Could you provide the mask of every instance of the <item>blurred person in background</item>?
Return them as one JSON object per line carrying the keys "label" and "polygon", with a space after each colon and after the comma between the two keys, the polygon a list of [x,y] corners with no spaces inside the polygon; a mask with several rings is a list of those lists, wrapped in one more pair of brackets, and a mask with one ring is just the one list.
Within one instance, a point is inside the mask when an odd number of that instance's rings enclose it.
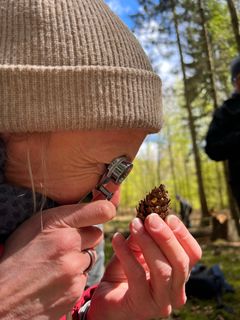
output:
{"label": "blurred person in background", "polygon": [[176,198],[179,202],[180,207],[179,214],[183,222],[188,229],[191,226],[190,221],[190,215],[192,212],[192,207],[187,200],[186,200],[179,195],[177,193]]}
{"label": "blurred person in background", "polygon": [[234,90],[231,96],[218,108],[215,111],[206,136],[206,145],[205,150],[207,154],[212,160],[219,161],[228,161],[229,175],[229,183],[232,189],[233,194],[240,210],[240,134],[240,55],[231,62],[231,78]]}

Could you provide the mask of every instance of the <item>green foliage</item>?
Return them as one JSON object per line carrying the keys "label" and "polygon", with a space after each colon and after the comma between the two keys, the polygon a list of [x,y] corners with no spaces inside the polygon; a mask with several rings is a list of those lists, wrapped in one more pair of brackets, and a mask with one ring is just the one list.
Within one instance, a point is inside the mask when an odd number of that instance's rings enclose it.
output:
{"label": "green foliage", "polygon": [[[213,104],[212,87],[204,42],[203,26],[197,0],[194,4],[189,0],[172,1],[139,0],[140,8],[133,17],[136,35],[144,35],[143,43],[156,69],[161,73],[162,60],[172,64],[174,72],[172,73],[170,85],[164,85],[164,102],[165,118],[164,127],[158,138],[148,143],[145,153],[141,153],[135,162],[135,168],[122,189],[122,207],[136,207],[140,199],[154,187],[162,183],[166,184],[172,199],[172,207],[176,210],[175,194],[179,193],[193,204],[193,208],[199,208],[199,194],[191,136],[189,130],[189,117],[185,106],[186,102],[183,88],[179,55],[176,44],[176,36],[174,29],[172,5],[175,5],[176,15],[178,20],[187,78],[187,92],[191,107],[196,134],[196,142],[199,150],[206,197],[209,208],[223,208],[228,206],[226,187],[222,166],[208,159],[204,151],[205,136],[212,116]],[[218,104],[220,104],[232,91],[229,72],[229,64],[233,57],[237,55],[237,47],[232,29],[231,20],[226,1],[202,0],[206,25],[210,41],[213,61],[213,70],[216,83]]]}
{"label": "green foliage", "polygon": [[218,86],[219,98],[222,99],[229,95],[232,90],[231,81],[230,83],[229,66],[231,61],[237,54],[237,47],[232,29],[227,3],[224,1],[220,1],[210,0],[207,2],[208,6],[209,20],[208,22],[209,30],[212,42],[213,49],[216,74],[218,77]]}

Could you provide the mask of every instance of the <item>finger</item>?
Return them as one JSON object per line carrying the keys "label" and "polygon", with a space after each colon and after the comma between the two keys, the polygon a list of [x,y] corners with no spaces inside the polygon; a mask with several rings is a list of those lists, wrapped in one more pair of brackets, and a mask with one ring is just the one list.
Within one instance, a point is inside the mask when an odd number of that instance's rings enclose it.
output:
{"label": "finger", "polygon": [[[135,242],[131,236],[126,240],[119,234],[115,234],[112,243],[115,253],[107,266],[103,279],[103,281],[107,281],[113,283],[120,283],[128,285],[129,291],[127,290],[123,298],[124,298],[123,303],[127,304],[127,308],[132,308],[129,312],[129,314],[136,312],[136,309],[142,316],[146,313],[146,318],[153,318],[156,316],[168,316],[171,312],[171,306],[168,308],[160,307],[155,302],[152,296],[151,286],[144,270],[135,257],[135,251],[133,254],[131,246],[135,250],[139,251],[139,247]],[[145,302],[139,305],[139,301],[143,301]]]}
{"label": "finger", "polygon": [[[127,280],[125,273],[119,260],[115,254],[114,254],[110,260],[106,268],[104,275],[104,280],[111,282],[126,282]],[[131,236],[127,238],[126,241],[127,242],[129,247],[136,257],[137,254],[135,253],[140,251],[140,250],[139,246],[136,243],[133,238]]]}
{"label": "finger", "polygon": [[121,264],[125,274],[128,280],[129,289],[133,292],[135,297],[137,296],[141,297],[140,302],[142,299],[146,299],[147,294],[148,290],[148,285],[146,280],[146,276],[145,272],[142,267],[138,262],[128,245],[125,239],[120,233],[116,233],[113,238],[112,243],[115,253]]}
{"label": "finger", "polygon": [[102,280],[105,281],[112,283],[125,282],[127,282],[127,279],[125,273],[119,260],[115,254],[114,254],[107,265],[105,270],[104,275]]}
{"label": "finger", "polygon": [[105,200],[97,201],[85,204],[81,204],[62,206],[51,209],[45,211],[42,217],[44,229],[47,228],[65,227],[78,228],[104,223],[112,219],[116,214],[116,210],[114,206],[111,202]]}
{"label": "finger", "polygon": [[96,256],[96,251],[93,249],[91,249],[95,257],[95,260],[93,261],[91,257],[86,251],[82,251],[78,253],[71,253],[64,255],[61,260],[61,263],[64,268],[65,273],[68,277],[72,278],[77,275],[85,274],[85,272],[93,262],[96,261],[97,255]]}
{"label": "finger", "polygon": [[171,306],[169,293],[171,289],[171,283],[172,269],[169,263],[166,258],[157,244],[153,239],[147,232],[142,223],[140,219],[136,218],[132,222],[130,226],[131,234],[134,239],[139,247],[140,247],[150,272],[151,286],[152,288],[154,299],[159,307],[160,308],[165,310],[165,313],[169,313]]}
{"label": "finger", "polygon": [[145,222],[145,226],[147,230],[156,243],[161,249],[163,253],[167,259],[170,263],[173,269],[173,286],[179,287],[184,284],[189,272],[189,258],[181,245],[176,238],[173,232],[163,220],[156,214],[151,214],[146,218]]}
{"label": "finger", "polygon": [[94,248],[100,243],[103,238],[103,234],[101,230],[101,229],[96,226],[92,226],[90,227],[86,227],[79,229],[77,229],[77,233],[78,232],[80,236],[81,246],[81,250],[89,249],[90,248]]}
{"label": "finger", "polygon": [[202,250],[197,242],[182,222],[177,216],[171,215],[166,218],[166,222],[173,232],[175,236],[189,257],[190,261],[190,269],[195,265],[197,261],[201,259],[202,254]]}
{"label": "finger", "polygon": [[97,259],[97,255],[95,250],[93,249],[85,249],[87,250],[83,250],[82,253],[83,255],[88,256],[89,262],[87,268],[84,269],[84,273],[88,273],[93,267],[95,264]]}
{"label": "finger", "polygon": [[147,230],[157,245],[161,250],[169,262],[172,268],[172,273],[171,296],[171,303],[174,308],[178,308],[182,306],[186,301],[186,297],[184,292],[184,288],[189,272],[189,258],[187,254],[184,250],[180,243],[179,243],[171,229],[168,226],[157,214],[151,214],[146,218],[145,223],[146,230]]}
{"label": "finger", "polygon": [[103,237],[101,230],[97,227],[94,226],[90,227],[81,228],[81,230],[72,228],[50,229],[43,230],[42,234],[40,235],[40,239],[44,239],[44,240],[48,245],[48,252],[54,251],[53,252],[60,256],[66,254],[74,253],[74,252],[78,254],[84,250],[89,249],[95,248],[99,244]]}

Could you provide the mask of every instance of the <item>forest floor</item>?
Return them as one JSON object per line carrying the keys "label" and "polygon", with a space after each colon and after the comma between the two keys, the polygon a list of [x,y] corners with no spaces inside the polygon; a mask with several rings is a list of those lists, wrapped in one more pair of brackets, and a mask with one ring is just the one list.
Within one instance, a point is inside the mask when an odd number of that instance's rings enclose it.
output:
{"label": "forest floor", "polygon": [[[202,247],[203,255],[200,262],[209,267],[215,264],[218,264],[225,275],[226,281],[234,287],[236,293],[226,293],[223,295],[222,302],[228,308],[218,308],[215,300],[207,300],[189,299],[186,305],[179,311],[174,311],[172,315],[168,320],[240,320],[240,242],[229,242],[222,240],[218,240],[214,242],[210,242],[210,227],[201,228],[195,226],[189,230],[196,238]],[[115,219],[105,225],[105,237],[106,243],[105,247],[106,263],[112,255],[111,239],[114,233],[117,231],[121,232],[127,236],[129,221],[133,218],[132,210],[131,213],[119,213]]]}

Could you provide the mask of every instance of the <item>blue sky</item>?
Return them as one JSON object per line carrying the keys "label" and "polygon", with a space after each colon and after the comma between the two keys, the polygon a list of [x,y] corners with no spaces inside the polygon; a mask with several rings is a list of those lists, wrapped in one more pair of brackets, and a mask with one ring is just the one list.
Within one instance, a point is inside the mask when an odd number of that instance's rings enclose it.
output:
{"label": "blue sky", "polygon": [[[158,37],[158,31],[155,33],[148,33],[147,29],[143,29],[137,32],[136,36],[144,48],[146,52],[151,59],[154,70],[160,75],[165,84],[168,83],[172,84],[171,67],[172,62],[168,59],[164,58],[159,51],[159,47],[151,47],[151,53],[146,46],[146,43],[149,43],[149,38],[154,39]],[[139,10],[139,5],[138,0],[104,0],[109,5],[113,12],[115,12],[128,26],[131,30],[134,27],[133,22],[129,16],[138,12]],[[165,49],[164,43],[161,46],[162,54]],[[158,30],[158,25],[156,29]]]}
{"label": "blue sky", "polygon": [[[105,0],[105,2],[109,5],[113,12],[118,15],[125,24],[132,30],[133,24],[130,17],[128,16],[137,12],[139,7],[139,4],[137,0]],[[146,140],[147,144],[143,143],[139,153],[143,156],[144,156],[144,154],[149,152],[145,151],[149,148],[149,143],[153,145],[150,146],[152,149],[151,153],[155,159],[157,157],[156,152],[157,149],[155,144],[157,139],[159,139],[158,135],[154,134],[155,135],[150,135]],[[142,38],[138,38],[140,42],[145,37],[143,33]],[[165,69],[169,68],[168,63]]]}
{"label": "blue sky", "polygon": [[105,1],[118,16],[131,28],[134,25],[129,17],[130,14],[136,13],[139,6],[138,1],[136,0],[105,0]]}
{"label": "blue sky", "polygon": [[[109,5],[113,12],[115,12],[121,19],[131,30],[133,26],[133,23],[130,17],[128,16],[135,13],[138,11],[139,5],[137,0],[105,0],[105,2]],[[154,134],[149,136],[148,137],[142,145],[139,151],[138,156],[142,157],[146,157],[147,154],[149,154],[149,148],[151,149],[151,153],[152,157],[157,159],[157,157],[158,157],[156,153],[158,149],[155,144],[156,144],[156,140],[159,140],[158,135]]]}

